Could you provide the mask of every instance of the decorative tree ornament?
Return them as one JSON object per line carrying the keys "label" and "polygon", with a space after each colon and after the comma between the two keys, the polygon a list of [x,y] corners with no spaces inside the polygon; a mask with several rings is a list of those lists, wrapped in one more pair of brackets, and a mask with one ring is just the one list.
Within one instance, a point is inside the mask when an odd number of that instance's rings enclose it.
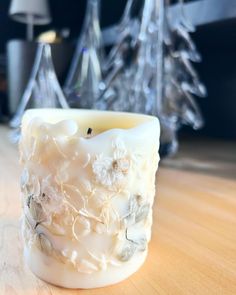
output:
{"label": "decorative tree ornament", "polygon": [[[161,0],[145,0],[141,20],[137,23],[139,28],[134,31],[129,17],[133,1],[128,1],[122,21],[125,19],[126,26],[118,25],[120,29],[120,33],[117,38],[117,42],[111,50],[105,69],[108,72],[109,82],[104,84],[104,92],[100,96],[98,101],[97,108],[146,113],[158,116],[160,120],[162,128],[161,143],[161,151],[165,154],[172,154],[176,152],[178,146],[177,133],[182,124],[187,124],[196,129],[200,128],[203,124],[203,120],[199,109],[195,101],[194,95],[196,96],[205,97],[207,93],[204,85],[200,82],[199,77],[191,62],[201,62],[201,56],[197,50],[195,44],[191,38],[190,33],[195,31],[195,27],[187,20],[184,10],[184,5],[183,0],[179,0],[178,8],[178,14],[171,18],[167,12],[169,5],[169,1]],[[110,96],[106,93],[113,93]]]}
{"label": "decorative tree ornament", "polygon": [[21,120],[26,109],[31,108],[70,108],[66,100],[57,78],[53,64],[52,59],[51,52],[51,48],[49,44],[40,43],[38,47],[35,60],[30,78],[21,100],[17,109],[16,113],[10,122],[10,127],[15,129],[10,133],[10,137],[13,142],[19,141]]}
{"label": "decorative tree ornament", "polygon": [[72,107],[90,108],[93,106],[95,99],[99,94],[99,87],[102,77],[101,65],[103,61],[104,57],[102,40],[100,26],[99,22],[100,0],[88,0],[86,14],[80,38],[79,38],[76,50],[67,79],[65,83],[64,90],[69,102]]}

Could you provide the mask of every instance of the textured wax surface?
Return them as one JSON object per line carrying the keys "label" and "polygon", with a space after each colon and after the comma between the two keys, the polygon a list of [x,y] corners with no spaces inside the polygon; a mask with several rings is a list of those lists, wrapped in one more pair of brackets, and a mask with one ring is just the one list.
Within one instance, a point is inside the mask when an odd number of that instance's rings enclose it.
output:
{"label": "textured wax surface", "polygon": [[[89,281],[96,276],[94,287],[113,283],[124,278],[119,275],[121,269],[127,269],[126,277],[136,270],[144,260],[151,234],[152,216],[152,206],[155,193],[155,175],[158,164],[158,139],[156,135],[159,130],[158,121],[153,119],[129,129],[111,129],[96,135],[81,136],[86,132],[80,130],[79,120],[70,119],[49,123],[44,119],[32,116],[25,124],[23,119],[22,137],[20,145],[21,159],[23,167],[21,183],[23,211],[22,228],[25,245],[25,255],[31,260],[30,265],[34,272],[41,277],[45,271],[51,273],[49,281],[68,287],[77,287],[90,288]],[[60,275],[60,282],[53,278],[62,268],[64,273]],[[102,278],[108,272],[118,274],[106,279]],[[76,281],[76,276],[86,281],[86,285]],[[38,259],[40,263],[32,263]]]}

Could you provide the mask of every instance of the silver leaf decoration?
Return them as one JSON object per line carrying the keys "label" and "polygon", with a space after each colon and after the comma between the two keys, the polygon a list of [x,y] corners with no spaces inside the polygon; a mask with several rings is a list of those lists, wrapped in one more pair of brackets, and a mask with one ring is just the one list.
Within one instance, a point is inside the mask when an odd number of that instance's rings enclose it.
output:
{"label": "silver leaf decoration", "polygon": [[128,261],[134,254],[136,250],[136,245],[134,243],[130,242],[128,242],[128,244],[127,242],[119,255],[118,254],[118,259],[124,262]]}
{"label": "silver leaf decoration", "polygon": [[147,218],[150,211],[150,205],[148,204],[144,204],[146,205],[141,206],[138,210],[136,214],[135,221],[137,223]]}
{"label": "silver leaf decoration", "polygon": [[52,254],[52,250],[53,248],[51,243],[48,238],[47,238],[45,234],[41,233],[39,235],[38,233],[38,238],[40,247],[43,252],[47,255],[48,255],[48,256]]}
{"label": "silver leaf decoration", "polygon": [[30,213],[32,217],[36,223],[42,222],[45,217],[41,204],[37,203],[33,198],[32,196],[29,196],[27,203],[29,203],[26,205],[28,205]]}

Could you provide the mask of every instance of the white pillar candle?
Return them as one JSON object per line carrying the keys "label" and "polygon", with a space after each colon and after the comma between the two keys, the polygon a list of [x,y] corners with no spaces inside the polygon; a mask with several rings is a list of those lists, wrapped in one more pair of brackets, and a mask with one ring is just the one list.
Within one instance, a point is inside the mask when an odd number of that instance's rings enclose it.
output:
{"label": "white pillar candle", "polygon": [[155,193],[155,175],[158,165],[159,158],[158,153],[160,129],[158,119],[154,117],[136,114],[80,110],[39,109],[26,111],[22,124],[22,136],[20,144],[20,155],[23,168],[21,183],[23,210],[22,227],[25,259],[33,272],[42,279],[53,284],[69,288],[92,288],[104,286],[116,283],[126,278],[136,271],[143,263],[147,254],[147,245],[151,237],[152,209]]}

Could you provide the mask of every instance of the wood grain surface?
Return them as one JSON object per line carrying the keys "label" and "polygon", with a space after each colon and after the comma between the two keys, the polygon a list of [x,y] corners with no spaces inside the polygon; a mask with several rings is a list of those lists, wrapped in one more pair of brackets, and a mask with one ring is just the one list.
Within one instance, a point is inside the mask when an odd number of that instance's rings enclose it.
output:
{"label": "wood grain surface", "polygon": [[217,176],[210,176],[202,173],[179,170],[171,168],[161,167],[157,177],[157,194],[154,209],[154,219],[152,240],[149,245],[149,255],[144,265],[138,272],[122,283],[109,287],[91,290],[68,290],[56,287],[45,283],[35,277],[24,263],[22,255],[22,245],[19,232],[20,213],[19,182],[20,168],[18,164],[17,148],[9,143],[6,128],[0,126],[0,295],[61,295],[74,294],[101,295],[105,294],[114,295],[152,295],[157,294],[164,295],[236,295],[236,177],[229,179]]}

